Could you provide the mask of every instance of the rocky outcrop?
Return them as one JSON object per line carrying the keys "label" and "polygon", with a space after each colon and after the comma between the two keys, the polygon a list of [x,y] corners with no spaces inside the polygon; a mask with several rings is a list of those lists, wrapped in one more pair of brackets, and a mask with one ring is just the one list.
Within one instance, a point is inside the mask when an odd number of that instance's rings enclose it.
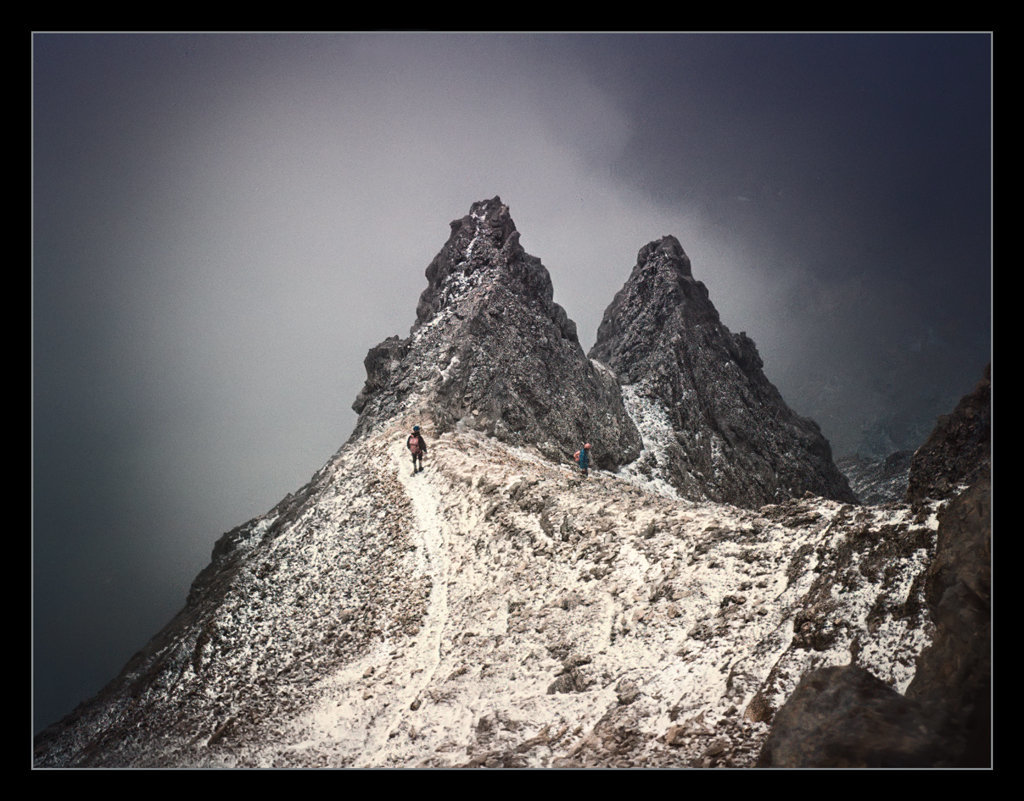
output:
{"label": "rocky outcrop", "polygon": [[905,695],[924,705],[943,733],[943,759],[946,764],[976,767],[990,765],[991,755],[991,494],[989,475],[983,472],[969,489],[954,499],[941,515],[936,556],[928,571],[924,593],[937,628],[932,643],[919,657],[917,672]]}
{"label": "rocky outcrop", "polygon": [[777,715],[757,762],[760,767],[988,767],[991,763],[991,647],[989,483],[985,476],[951,503],[940,517],[936,557],[927,573],[925,594],[936,628],[932,643],[918,657],[916,675],[903,695],[862,668],[851,665],[822,669],[806,674]]}
{"label": "rocky outcrop", "polygon": [[855,455],[837,458],[835,464],[847,479],[851,488],[862,504],[877,504],[901,501],[905,496],[908,485],[912,451],[897,451],[882,459],[875,459],[859,455]]}
{"label": "rocky outcrop", "polygon": [[982,378],[972,392],[963,397],[951,414],[942,416],[925,443],[915,453],[912,460],[906,499],[912,503],[928,499],[943,499],[952,497],[988,468],[991,458],[991,365],[987,365]]}
{"label": "rocky outcrop", "polygon": [[468,215],[452,222],[450,238],[425,271],[428,283],[417,304],[415,324],[408,339],[390,338],[371,350],[366,359],[367,381],[353,407],[360,414],[353,440],[398,415],[430,415],[438,433],[458,427],[479,430],[513,445],[532,445],[549,458],[566,462],[583,441],[592,441],[594,465],[608,470],[635,459],[640,451],[640,436],[625,410],[615,377],[587,359],[579,342],[575,325],[554,300],[550,275],[539,259],[524,252],[507,206],[497,197],[473,204]]}
{"label": "rocky outcrop", "polygon": [[830,447],[816,423],[793,412],[764,374],[756,345],[744,332],[733,334],[723,325],[703,283],[693,279],[689,260],[676,238],[668,236],[643,246],[630,276],[605,313],[590,357],[609,366],[619,378],[627,406],[643,432],[645,451],[633,469],[640,474],[664,480],[686,498],[757,506],[808,493],[842,501],[857,501],[832,459]]}
{"label": "rocky outcrop", "polygon": [[990,765],[991,755],[991,487],[991,396],[989,364],[976,388],[961,400],[951,415],[941,417],[927,442],[913,455],[907,501],[920,505],[925,498],[943,498],[959,491],[940,514],[936,557],[929,567],[926,583],[926,599],[937,628],[931,645],[921,654],[914,680],[907,689],[907,696],[922,703],[943,728],[945,763],[966,766]]}

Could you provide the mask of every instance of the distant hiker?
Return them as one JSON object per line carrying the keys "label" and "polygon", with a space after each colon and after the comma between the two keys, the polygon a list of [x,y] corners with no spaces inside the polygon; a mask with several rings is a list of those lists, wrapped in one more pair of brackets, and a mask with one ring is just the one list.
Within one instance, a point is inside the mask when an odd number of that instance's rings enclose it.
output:
{"label": "distant hiker", "polygon": [[427,451],[427,445],[421,433],[419,425],[414,425],[412,433],[407,440],[407,447],[410,451],[412,455],[414,470],[414,474],[422,470],[422,459]]}
{"label": "distant hiker", "polygon": [[584,477],[588,476],[590,452],[591,447],[590,443],[585,443],[581,449],[574,454],[574,459],[578,463]]}

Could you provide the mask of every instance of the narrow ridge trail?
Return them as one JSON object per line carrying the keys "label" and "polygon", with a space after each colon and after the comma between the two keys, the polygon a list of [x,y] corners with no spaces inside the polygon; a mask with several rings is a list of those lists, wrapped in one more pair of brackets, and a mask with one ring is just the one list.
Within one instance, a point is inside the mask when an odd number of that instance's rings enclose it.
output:
{"label": "narrow ridge trail", "polygon": [[401,484],[413,507],[414,530],[409,534],[416,545],[421,569],[430,579],[431,587],[423,623],[412,647],[401,659],[389,666],[389,671],[402,673],[403,687],[394,703],[389,705],[387,711],[373,721],[362,755],[356,762],[355,767],[386,767],[388,742],[409,711],[418,708],[421,694],[431,684],[441,659],[441,645],[449,613],[448,600],[449,561],[448,556],[448,525],[438,508],[438,491],[429,477],[430,467],[417,474],[412,474],[411,459],[402,438],[392,448],[392,463]]}

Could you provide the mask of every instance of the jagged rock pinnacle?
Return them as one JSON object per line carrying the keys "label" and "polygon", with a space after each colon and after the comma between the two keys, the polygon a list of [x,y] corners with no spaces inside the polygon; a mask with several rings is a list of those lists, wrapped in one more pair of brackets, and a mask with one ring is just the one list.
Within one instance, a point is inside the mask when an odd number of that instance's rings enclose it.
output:
{"label": "jagged rock pinnacle", "polygon": [[609,469],[636,459],[640,449],[639,433],[625,411],[615,377],[588,360],[579,342],[576,327],[553,297],[551,277],[539,259],[524,252],[507,206],[497,197],[472,204],[469,214],[452,222],[450,237],[426,270],[428,284],[417,303],[416,320],[407,339],[392,337],[371,350],[366,358],[367,382],[352,408],[361,414],[353,435],[355,439],[400,414],[426,414],[441,431],[459,426],[480,430],[514,445],[532,445],[551,458],[564,461],[586,440],[594,443],[594,465]]}
{"label": "jagged rock pinnacle", "polygon": [[639,250],[637,264],[640,268],[653,266],[656,262],[660,262],[675,269],[682,275],[686,277],[692,277],[690,261],[678,240],[671,234],[658,240],[650,242]]}
{"label": "jagged rock pinnacle", "polygon": [[633,470],[666,481],[687,498],[755,506],[809,493],[855,503],[855,496],[833,463],[829,446],[816,424],[793,413],[762,371],[763,364],[753,341],[744,333],[733,334],[723,325],[703,283],[693,279],[689,260],[676,238],[668,236],[643,246],[629,278],[606,311],[590,356],[608,365],[620,379],[627,408],[644,432],[645,453]]}
{"label": "jagged rock pinnacle", "polygon": [[[428,285],[421,295],[416,311],[418,326],[428,322],[452,295],[453,288],[464,288],[474,276],[490,267],[496,269],[501,265],[517,259],[529,260],[519,244],[519,235],[507,206],[496,196],[490,200],[479,201],[471,205],[469,214],[450,223],[451,236],[426,270]],[[542,275],[536,276],[536,285],[533,289],[550,300],[553,296],[550,280],[545,269]]]}

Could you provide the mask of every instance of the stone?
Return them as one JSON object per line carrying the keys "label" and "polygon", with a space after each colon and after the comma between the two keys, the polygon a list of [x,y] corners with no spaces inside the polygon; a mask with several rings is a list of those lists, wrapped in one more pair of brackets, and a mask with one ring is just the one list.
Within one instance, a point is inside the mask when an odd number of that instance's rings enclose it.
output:
{"label": "stone", "polygon": [[900,768],[933,766],[941,759],[937,727],[918,704],[906,698],[862,668],[849,665],[816,670],[804,676],[788,700],[776,714],[772,731],[763,746],[757,763],[758,767],[808,768]]}

